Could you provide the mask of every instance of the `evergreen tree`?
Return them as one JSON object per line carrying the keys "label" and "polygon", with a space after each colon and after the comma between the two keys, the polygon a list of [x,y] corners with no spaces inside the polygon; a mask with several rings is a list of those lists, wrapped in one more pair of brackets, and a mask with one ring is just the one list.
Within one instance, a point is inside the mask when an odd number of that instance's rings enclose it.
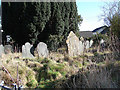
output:
{"label": "evergreen tree", "polygon": [[21,3],[15,3],[9,2],[11,3],[4,3],[6,2],[2,3],[3,8],[3,21],[2,26],[3,24],[3,30],[7,33],[5,34],[10,34],[12,37],[16,42],[17,43],[22,45],[23,44],[26,42],[30,42],[34,44],[37,40],[37,42],[41,41],[47,43],[50,50],[57,50],[57,48],[61,47],[61,46],[66,44],[65,42],[70,31],[74,31],[76,34],[78,31],[78,23],[80,19],[79,20],[77,10],[76,3],[74,2],[35,2],[27,3],[29,2]]}

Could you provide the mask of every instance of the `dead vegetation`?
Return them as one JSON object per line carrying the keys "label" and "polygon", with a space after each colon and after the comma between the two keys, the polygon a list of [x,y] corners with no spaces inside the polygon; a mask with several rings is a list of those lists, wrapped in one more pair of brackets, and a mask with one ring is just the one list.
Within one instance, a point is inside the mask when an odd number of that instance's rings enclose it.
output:
{"label": "dead vegetation", "polygon": [[[11,77],[13,77],[15,83],[17,83],[17,66],[18,64],[19,81],[20,79],[19,84],[23,85],[25,87],[36,88],[34,87],[41,88],[86,88],[118,88],[120,84],[120,80],[119,75],[120,64],[119,60],[120,60],[118,52],[115,55],[115,51],[113,54],[111,51],[103,51],[105,52],[86,53],[83,55],[77,57],[73,57],[67,56],[69,55],[65,53],[53,52],[50,53],[49,58],[44,58],[28,59],[24,59],[21,57],[21,53],[13,53],[7,54],[2,56],[1,61],[1,62],[5,67],[11,75]],[[5,81],[5,85],[11,86],[12,87],[13,82],[7,72],[1,67],[0,72],[1,78],[2,76],[1,80]]]}

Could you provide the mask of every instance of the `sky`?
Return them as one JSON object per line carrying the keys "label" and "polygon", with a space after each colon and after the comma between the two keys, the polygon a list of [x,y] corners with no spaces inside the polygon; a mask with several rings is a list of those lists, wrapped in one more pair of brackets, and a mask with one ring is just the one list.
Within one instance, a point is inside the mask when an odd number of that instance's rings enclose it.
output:
{"label": "sky", "polygon": [[82,16],[83,20],[82,24],[80,25],[82,26],[79,26],[80,31],[91,31],[95,29],[104,25],[105,25],[104,22],[104,21],[101,16],[102,14],[103,16],[103,6],[107,5],[105,4],[107,3],[115,1],[118,1],[116,0],[77,0],[77,1],[76,5],[77,3],[78,14]]}
{"label": "sky", "polygon": [[99,27],[104,25],[104,22],[102,18],[101,20],[101,16],[103,12],[102,11],[102,7],[104,6],[105,2],[100,2],[96,0],[97,1],[88,2],[90,1],[82,1],[84,2],[80,1],[77,1],[77,4],[78,14],[82,16],[83,20],[82,24],[81,25],[80,27],[79,25],[80,31],[91,31]]}

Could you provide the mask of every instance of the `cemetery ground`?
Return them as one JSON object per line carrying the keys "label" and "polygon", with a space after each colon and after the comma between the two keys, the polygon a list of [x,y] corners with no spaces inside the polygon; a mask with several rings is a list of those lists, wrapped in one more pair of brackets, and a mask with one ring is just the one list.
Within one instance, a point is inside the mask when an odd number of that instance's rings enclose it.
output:
{"label": "cemetery ground", "polygon": [[[21,56],[23,55],[20,53],[15,53],[3,54],[1,58],[1,61],[2,63],[11,75],[14,80],[14,82],[13,82],[8,74],[3,67],[0,71],[1,79],[1,80],[5,81],[5,85],[12,87],[12,83],[17,83],[19,82],[19,85],[23,85],[24,88],[119,88],[120,82],[120,76],[119,78],[120,70],[120,58],[119,54],[115,54],[107,50],[107,51],[97,53],[97,52],[91,53],[93,52],[85,53],[77,57],[71,57],[66,53],[65,48],[62,48],[58,50],[58,52],[50,52],[48,58],[38,58],[38,57],[37,53],[36,56],[34,59],[24,58],[24,60]],[[19,81],[17,80],[17,65],[18,67]],[[60,51],[59,50],[62,50],[62,52]]]}

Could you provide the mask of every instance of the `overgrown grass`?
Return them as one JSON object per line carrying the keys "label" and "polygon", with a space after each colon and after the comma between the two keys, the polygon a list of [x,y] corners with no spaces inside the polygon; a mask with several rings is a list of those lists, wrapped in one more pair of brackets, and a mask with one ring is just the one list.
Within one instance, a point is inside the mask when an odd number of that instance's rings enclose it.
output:
{"label": "overgrown grass", "polygon": [[[44,58],[28,59],[22,59],[21,55],[20,53],[16,54],[18,53],[14,54],[3,55],[5,56],[1,58],[1,61],[6,68],[10,73],[13,78],[14,78],[15,82],[17,82],[16,78],[17,76],[17,63],[18,65],[18,69],[19,77],[21,81],[21,83],[24,87],[35,88],[51,88],[55,87],[60,88],[62,87],[67,88],[91,88],[115,88],[119,86],[118,84],[120,84],[120,80],[118,79],[118,75],[120,75],[116,72],[119,72],[120,64],[119,60],[115,60],[111,62],[109,59],[116,59],[109,55],[104,56],[104,54],[96,53],[94,53],[94,56],[89,54],[87,56],[87,54],[76,57],[70,57],[66,54],[64,55],[57,53],[53,53],[50,55],[54,55],[48,58]],[[12,83],[11,79],[6,72],[1,69],[2,72],[0,72],[3,77],[2,77],[5,82],[5,84],[11,86]]]}

